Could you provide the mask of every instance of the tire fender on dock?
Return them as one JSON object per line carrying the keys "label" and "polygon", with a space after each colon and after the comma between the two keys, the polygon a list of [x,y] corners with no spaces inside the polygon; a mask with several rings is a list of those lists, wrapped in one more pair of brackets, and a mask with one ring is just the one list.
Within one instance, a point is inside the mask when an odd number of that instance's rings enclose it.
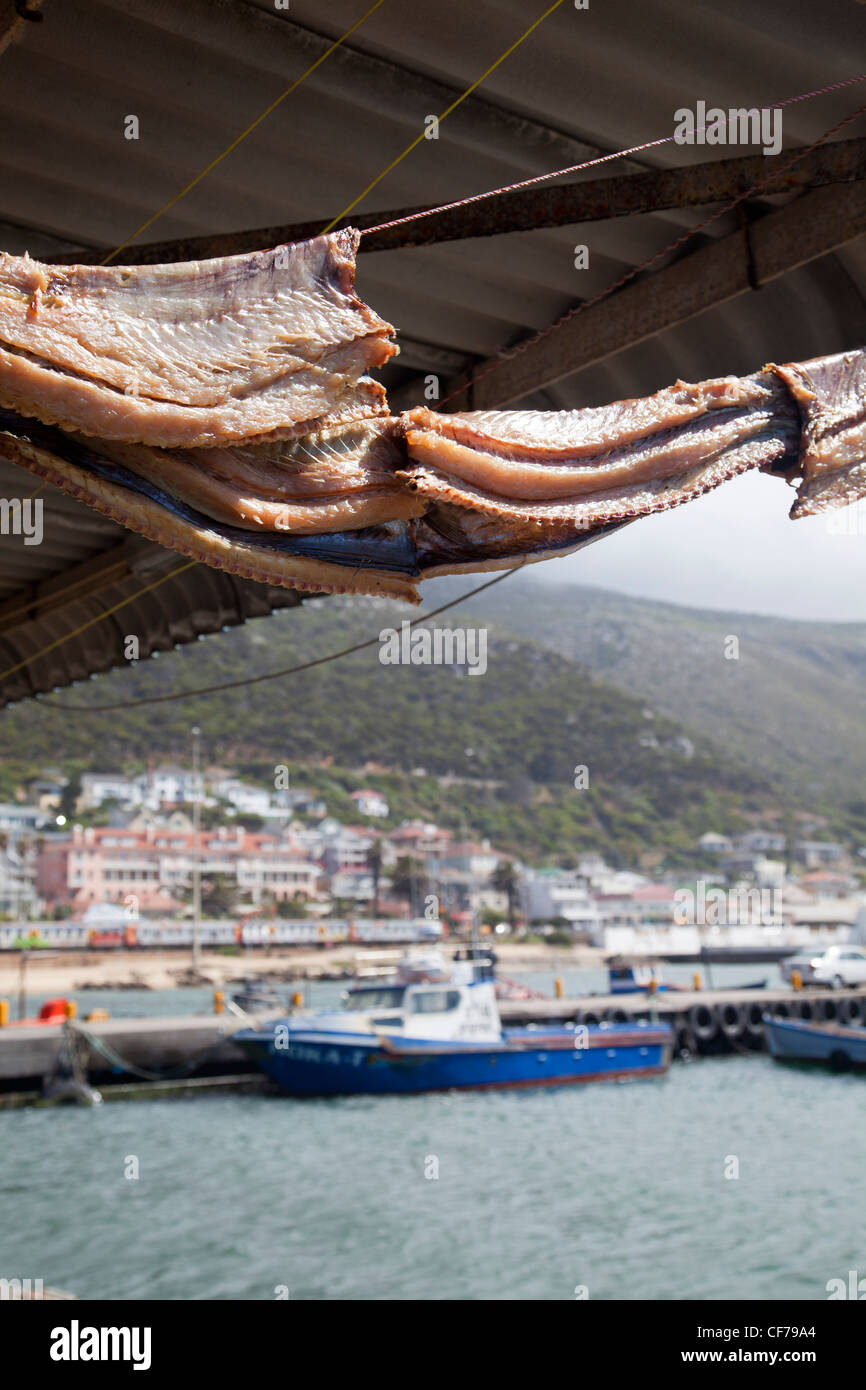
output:
{"label": "tire fender on dock", "polygon": [[861,1001],[857,998],[845,998],[838,1001],[837,1008],[837,1018],[839,1023],[847,1025],[858,1024],[862,1021],[863,1014]]}
{"label": "tire fender on dock", "polygon": [[746,1014],[743,1006],[729,1001],[718,1008],[718,1018],[721,1029],[727,1039],[732,1042],[739,1041],[743,1036],[746,1030]]}
{"label": "tire fender on dock", "polygon": [[763,1016],[766,1008],[763,1004],[755,1002],[751,1002],[745,1006],[746,1027],[749,1033],[756,1037],[763,1037]]}
{"label": "tire fender on dock", "polygon": [[621,1008],[609,1008],[604,1011],[603,1016],[603,1022],[618,1024],[627,1023],[631,1021],[630,1016],[626,1011]]}
{"label": "tire fender on dock", "polygon": [[831,997],[816,1000],[814,1004],[815,1011],[814,1016],[816,1021],[821,1022],[836,1022],[839,1016],[839,1005],[837,1001]]}
{"label": "tire fender on dock", "polygon": [[691,1030],[698,1041],[707,1042],[716,1036],[719,1028],[718,1020],[707,1004],[696,1004],[691,1007],[688,1013],[688,1020]]}

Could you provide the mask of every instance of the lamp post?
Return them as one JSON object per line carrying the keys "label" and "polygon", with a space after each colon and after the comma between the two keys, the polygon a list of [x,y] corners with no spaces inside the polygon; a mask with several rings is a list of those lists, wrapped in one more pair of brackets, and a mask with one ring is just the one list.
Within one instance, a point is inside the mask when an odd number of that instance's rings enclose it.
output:
{"label": "lamp post", "polygon": [[191,729],[193,741],[193,917],[192,970],[199,972],[200,962],[200,938],[201,890],[199,840],[200,832],[200,728],[196,726]]}

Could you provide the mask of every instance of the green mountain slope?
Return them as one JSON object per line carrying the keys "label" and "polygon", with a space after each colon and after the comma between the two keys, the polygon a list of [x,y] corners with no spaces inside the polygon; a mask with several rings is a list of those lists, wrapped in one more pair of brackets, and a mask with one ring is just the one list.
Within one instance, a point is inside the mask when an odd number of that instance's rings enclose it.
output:
{"label": "green mountain slope", "polygon": [[[579,667],[565,653],[494,628],[490,631],[487,674],[472,676],[459,668],[382,665],[376,647],[289,678],[174,703],[105,713],[71,713],[63,706],[91,706],[219,682],[311,660],[399,622],[406,610],[385,603],[330,600],[260,621],[58,695],[3,712],[5,796],[23,775],[49,764],[96,770],[143,767],[148,759],[189,758],[191,725],[201,726],[206,760],[236,767],[261,782],[272,782],[275,766],[288,763],[300,781],[323,789],[336,813],[354,818],[347,792],[371,780],[388,792],[395,818],[425,814],[457,828],[463,824],[516,854],[569,861],[581,849],[602,848],[620,862],[634,862],[647,853],[689,863],[695,837],[708,828],[735,829],[779,804],[774,782],[720,744]],[[537,613],[534,636],[552,640],[546,611]],[[589,786],[575,790],[575,767],[587,767]]]}
{"label": "green mountain slope", "polygon": [[[866,625],[795,622],[773,617],[717,613],[638,599],[577,585],[551,585],[517,575],[467,605],[473,610],[591,669],[600,678],[652,703],[653,707],[711,737],[726,758],[744,762],[773,782],[808,799],[866,799]],[[727,638],[738,638],[739,659],[725,659]]]}

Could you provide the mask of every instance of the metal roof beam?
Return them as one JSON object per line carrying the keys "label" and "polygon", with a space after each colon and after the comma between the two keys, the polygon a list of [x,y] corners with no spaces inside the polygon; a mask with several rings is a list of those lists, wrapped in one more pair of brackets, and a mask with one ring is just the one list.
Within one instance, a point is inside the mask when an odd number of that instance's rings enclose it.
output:
{"label": "metal roof beam", "polygon": [[486,409],[507,405],[674,326],[829,253],[866,233],[866,182],[814,189],[785,206],[711,243],[655,273],[646,275],[606,300],[557,325],[512,357],[487,359],[471,370],[475,383],[466,387],[466,375],[449,380],[444,395],[460,392],[449,403],[449,410]]}
{"label": "metal roof beam", "polygon": [[[711,161],[686,167],[638,172],[592,180],[506,192],[475,203],[446,210],[397,227],[363,236],[360,248],[362,252],[382,251],[679,209],[693,208],[732,200],[765,180],[760,197],[801,192],[808,189],[866,179],[866,136],[819,146],[790,168],[774,173],[775,158],[758,155]],[[319,235],[328,220],[327,216],[298,223],[126,247],[118,263],[153,264],[246,253]],[[340,223],[364,229],[429,210],[430,205],[354,215]],[[72,263],[77,256],[67,253],[57,259],[62,263]]]}

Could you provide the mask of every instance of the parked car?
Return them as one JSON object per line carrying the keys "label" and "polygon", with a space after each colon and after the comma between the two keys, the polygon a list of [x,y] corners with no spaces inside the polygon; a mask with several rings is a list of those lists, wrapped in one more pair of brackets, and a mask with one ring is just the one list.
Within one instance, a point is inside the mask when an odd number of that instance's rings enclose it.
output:
{"label": "parked car", "polygon": [[799,972],[804,984],[826,985],[835,988],[866,983],[866,951],[851,947],[833,946],[814,954],[802,952],[787,958],[779,964],[784,979],[790,983],[795,970]]}

